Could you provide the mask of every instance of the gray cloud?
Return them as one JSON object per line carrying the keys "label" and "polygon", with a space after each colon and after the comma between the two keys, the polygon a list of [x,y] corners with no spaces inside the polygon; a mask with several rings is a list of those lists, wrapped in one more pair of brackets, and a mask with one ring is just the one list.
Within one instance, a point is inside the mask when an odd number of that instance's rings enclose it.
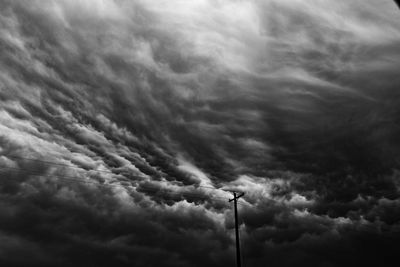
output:
{"label": "gray cloud", "polygon": [[[232,212],[227,201],[229,193],[208,188],[233,188],[247,192],[241,203],[244,256],[249,266],[308,264],[327,266],[348,266],[377,261],[363,254],[373,251],[386,258],[394,258],[392,246],[397,240],[398,229],[400,140],[398,104],[400,28],[396,6],[392,1],[274,1],[94,1],[5,1],[0,2],[0,167],[1,175],[0,198],[0,264],[7,266],[179,266],[218,266],[233,264],[234,246]],[[337,257],[329,252],[336,250],[343,256]],[[362,239],[371,243],[366,248]]]}

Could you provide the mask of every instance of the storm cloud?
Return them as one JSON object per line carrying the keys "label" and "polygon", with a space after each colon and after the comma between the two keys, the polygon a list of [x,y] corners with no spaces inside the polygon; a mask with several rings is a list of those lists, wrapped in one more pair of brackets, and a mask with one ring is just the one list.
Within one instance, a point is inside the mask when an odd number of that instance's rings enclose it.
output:
{"label": "storm cloud", "polygon": [[394,1],[384,0],[329,1],[325,0],[242,0],[132,0],[0,0],[0,266],[225,266],[235,264],[234,221],[227,188],[247,193],[239,203],[244,266],[349,266],[370,265],[389,266],[389,260],[397,257],[395,246],[400,240],[400,12]]}

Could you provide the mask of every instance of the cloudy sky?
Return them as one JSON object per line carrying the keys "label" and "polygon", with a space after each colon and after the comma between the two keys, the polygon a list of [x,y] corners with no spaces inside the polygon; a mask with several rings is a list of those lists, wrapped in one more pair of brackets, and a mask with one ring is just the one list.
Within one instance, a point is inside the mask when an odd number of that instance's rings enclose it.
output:
{"label": "cloudy sky", "polygon": [[0,266],[13,266],[82,266],[235,266],[235,253],[233,211],[226,188],[247,193],[239,202],[240,224],[244,266],[389,266],[389,259],[397,259],[400,229],[400,11],[393,0],[29,0],[0,0]]}

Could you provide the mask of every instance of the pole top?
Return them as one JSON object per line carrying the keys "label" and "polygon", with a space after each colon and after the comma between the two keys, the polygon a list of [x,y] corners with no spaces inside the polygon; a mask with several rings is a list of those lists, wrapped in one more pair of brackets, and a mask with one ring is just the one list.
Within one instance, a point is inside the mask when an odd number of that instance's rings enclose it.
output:
{"label": "pole top", "polygon": [[[232,192],[234,196],[234,197],[233,199],[229,199],[229,202],[233,201],[238,199],[244,195],[246,194],[244,192],[240,192],[234,191]],[[237,195],[235,194],[240,193]]]}

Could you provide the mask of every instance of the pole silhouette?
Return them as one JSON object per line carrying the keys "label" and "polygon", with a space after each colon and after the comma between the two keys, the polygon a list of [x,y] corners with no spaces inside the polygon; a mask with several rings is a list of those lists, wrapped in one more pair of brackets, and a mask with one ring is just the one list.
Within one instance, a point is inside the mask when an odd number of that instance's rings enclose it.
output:
{"label": "pole silhouette", "polygon": [[233,191],[233,199],[230,199],[229,202],[234,202],[234,207],[235,223],[235,227],[236,245],[236,257],[237,267],[242,267],[241,261],[240,246],[239,228],[238,217],[237,204],[237,200],[245,194],[243,192],[239,194],[238,193],[238,192]]}

